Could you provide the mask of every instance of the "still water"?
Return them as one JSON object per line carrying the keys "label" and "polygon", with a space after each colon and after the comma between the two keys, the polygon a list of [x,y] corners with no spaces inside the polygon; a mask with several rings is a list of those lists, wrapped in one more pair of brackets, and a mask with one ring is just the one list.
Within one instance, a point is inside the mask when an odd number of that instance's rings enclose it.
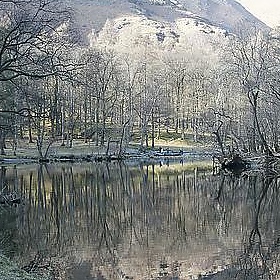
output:
{"label": "still water", "polygon": [[279,178],[262,172],[252,172],[239,175],[225,174],[213,175],[211,164],[204,162],[191,162],[193,163],[159,165],[112,163],[70,164],[57,164],[30,166],[9,166],[1,168],[0,190],[19,193],[24,199],[24,204],[17,207],[0,206],[0,250],[15,260],[22,266],[27,266],[36,260],[38,267],[53,268],[55,279],[83,280],[126,279],[153,280],[160,279],[170,280],[199,279],[280,279],[280,215]]}

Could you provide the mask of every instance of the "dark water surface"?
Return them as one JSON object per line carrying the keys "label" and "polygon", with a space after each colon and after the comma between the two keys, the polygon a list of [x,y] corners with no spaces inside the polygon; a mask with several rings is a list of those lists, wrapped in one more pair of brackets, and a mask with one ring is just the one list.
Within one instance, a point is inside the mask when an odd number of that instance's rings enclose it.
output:
{"label": "dark water surface", "polygon": [[47,267],[51,262],[57,271],[57,279],[81,280],[104,279],[137,279],[141,280],[170,279],[280,279],[280,212],[279,179],[263,172],[249,173],[238,176],[221,174],[214,176],[210,166],[205,162],[184,163],[186,164],[155,165],[112,163],[66,164],[8,167],[1,167],[0,190],[4,192],[14,191],[21,194],[25,200],[25,204],[15,207],[0,205],[0,250],[25,266],[37,259],[38,266]]}

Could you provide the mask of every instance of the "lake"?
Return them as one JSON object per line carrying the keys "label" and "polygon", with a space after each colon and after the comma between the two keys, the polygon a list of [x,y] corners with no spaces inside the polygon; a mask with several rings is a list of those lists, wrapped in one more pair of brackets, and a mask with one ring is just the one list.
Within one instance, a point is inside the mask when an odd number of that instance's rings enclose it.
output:
{"label": "lake", "polygon": [[45,269],[51,270],[56,279],[82,280],[123,279],[155,280],[214,279],[280,279],[280,214],[279,177],[264,171],[248,172],[238,175],[224,173],[213,175],[211,162],[203,161],[194,161],[183,163],[166,163],[150,165],[145,163],[89,163],[5,166],[1,167],[0,189],[4,193],[14,192],[24,197],[24,204],[16,206],[0,205],[0,250],[13,259],[30,270]]}

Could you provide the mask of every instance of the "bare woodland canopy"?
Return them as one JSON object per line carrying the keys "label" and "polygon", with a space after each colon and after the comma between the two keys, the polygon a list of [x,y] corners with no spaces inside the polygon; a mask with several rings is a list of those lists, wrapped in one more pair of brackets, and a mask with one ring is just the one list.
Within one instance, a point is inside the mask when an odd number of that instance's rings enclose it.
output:
{"label": "bare woodland canopy", "polygon": [[79,39],[79,30],[75,30],[72,12],[56,1],[48,0],[16,0],[10,1],[0,0],[0,105],[0,151],[5,154],[6,139],[11,139],[15,142],[26,138],[29,142],[36,141],[40,157],[44,156],[41,148],[47,143],[58,141],[71,147],[74,138],[81,138],[101,146],[112,139],[121,141],[124,149],[130,141],[138,141],[143,148],[154,144],[156,139],[170,133],[175,138],[206,142],[216,141],[222,153],[231,151],[275,153],[279,150],[279,59],[279,32],[275,30],[265,34],[257,30],[246,36],[237,35],[226,37],[223,46],[215,46],[215,54],[206,57],[193,44],[192,51],[169,56],[156,50],[146,50],[140,58],[132,52],[124,55],[113,48],[103,48],[85,46]]}

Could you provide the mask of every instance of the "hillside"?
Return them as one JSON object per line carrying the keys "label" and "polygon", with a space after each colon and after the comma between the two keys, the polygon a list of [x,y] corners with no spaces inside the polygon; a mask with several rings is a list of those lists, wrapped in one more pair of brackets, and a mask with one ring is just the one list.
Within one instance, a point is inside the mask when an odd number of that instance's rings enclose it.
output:
{"label": "hillside", "polygon": [[177,19],[173,22],[162,22],[150,19],[144,16],[134,16],[128,15],[115,18],[111,20],[107,20],[103,28],[98,32],[92,32],[89,37],[90,44],[107,48],[109,47],[124,53],[147,53],[151,56],[158,57],[161,53],[163,56],[181,53],[192,53],[193,58],[197,52],[200,57],[209,55],[214,53],[217,45],[221,46],[226,39],[229,33],[223,29],[192,18],[183,18]]}
{"label": "hillside", "polygon": [[71,6],[76,11],[77,22],[83,29],[88,30],[93,28],[98,31],[102,28],[108,18],[111,19],[121,16],[128,15],[137,15],[144,16],[151,20],[155,20],[161,22],[173,22],[180,18],[193,18],[224,29],[230,32],[234,32],[241,28],[240,26],[248,28],[255,26],[259,28],[266,28],[266,25],[259,20],[250,13],[240,4],[233,0],[153,0],[68,0],[67,4]]}
{"label": "hillside", "polygon": [[155,56],[162,55],[166,56],[166,52],[174,52],[178,53],[187,52],[193,56],[194,51],[199,56],[207,56],[214,53],[221,45],[229,34],[238,32],[242,29],[249,30],[255,27],[262,29],[268,28],[265,24],[260,21],[234,0],[120,0],[68,0],[67,5],[71,6],[74,11],[76,18],[76,24],[82,35],[82,44],[111,48],[123,53],[129,53],[133,52],[141,55],[145,52],[156,52]]}

